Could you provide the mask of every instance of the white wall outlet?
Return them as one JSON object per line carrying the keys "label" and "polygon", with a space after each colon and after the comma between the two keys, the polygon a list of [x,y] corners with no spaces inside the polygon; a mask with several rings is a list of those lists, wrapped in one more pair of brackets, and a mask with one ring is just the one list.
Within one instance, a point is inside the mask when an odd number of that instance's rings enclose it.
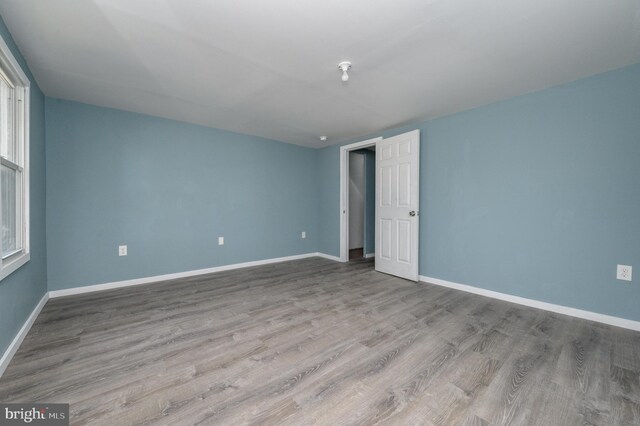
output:
{"label": "white wall outlet", "polygon": [[301,232],[301,237],[302,239],[306,239],[306,232],[304,231]]}
{"label": "white wall outlet", "polygon": [[218,237],[218,245],[224,245],[224,237]]}
{"label": "white wall outlet", "polygon": [[617,265],[617,273],[616,278],[619,280],[632,281],[632,266],[624,265]]}
{"label": "white wall outlet", "polygon": [[120,245],[118,249],[118,252],[119,256],[127,256],[127,245]]}

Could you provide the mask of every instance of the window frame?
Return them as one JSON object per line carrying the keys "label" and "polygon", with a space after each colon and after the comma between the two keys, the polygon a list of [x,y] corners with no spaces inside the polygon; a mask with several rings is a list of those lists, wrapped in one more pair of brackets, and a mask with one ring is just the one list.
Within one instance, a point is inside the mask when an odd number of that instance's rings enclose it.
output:
{"label": "window frame", "polygon": [[[22,180],[20,202],[16,201],[16,214],[21,217],[22,225],[21,230],[22,248],[3,259],[0,254],[0,281],[18,269],[30,260],[30,211],[29,207],[30,201],[30,158],[29,154],[30,140],[30,80],[24,72],[11,51],[2,37],[0,37],[0,69],[16,88],[21,88],[22,113],[20,118],[14,118],[14,134],[19,139],[16,143],[15,150],[20,153],[16,162],[2,158],[0,162],[9,162],[22,168],[20,173]],[[16,192],[20,185],[16,184]],[[15,102],[19,102],[17,95]]]}

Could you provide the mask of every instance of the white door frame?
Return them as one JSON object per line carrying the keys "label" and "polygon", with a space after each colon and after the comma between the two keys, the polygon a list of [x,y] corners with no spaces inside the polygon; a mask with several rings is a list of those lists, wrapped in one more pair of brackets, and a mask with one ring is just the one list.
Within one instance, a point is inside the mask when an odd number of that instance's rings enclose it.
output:
{"label": "white door frame", "polygon": [[378,137],[346,145],[340,147],[340,262],[347,262],[349,255],[348,245],[349,227],[349,154],[352,151],[376,145],[377,142],[383,139],[382,137]]}

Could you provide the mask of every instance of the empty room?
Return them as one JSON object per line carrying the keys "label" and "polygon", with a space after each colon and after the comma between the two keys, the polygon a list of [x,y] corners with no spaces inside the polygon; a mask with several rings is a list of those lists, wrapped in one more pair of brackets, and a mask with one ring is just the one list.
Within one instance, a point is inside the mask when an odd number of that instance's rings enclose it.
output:
{"label": "empty room", "polygon": [[640,425],[640,269],[640,219],[640,2],[636,0],[408,0],[394,1],[0,0],[0,425],[371,425]]}

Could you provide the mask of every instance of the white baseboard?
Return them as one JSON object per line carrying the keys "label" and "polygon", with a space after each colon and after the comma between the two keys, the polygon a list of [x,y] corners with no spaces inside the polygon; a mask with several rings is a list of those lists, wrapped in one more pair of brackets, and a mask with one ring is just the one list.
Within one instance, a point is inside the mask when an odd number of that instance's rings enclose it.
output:
{"label": "white baseboard", "polygon": [[375,253],[368,253],[363,256],[366,258],[370,258],[375,257]]}
{"label": "white baseboard", "polygon": [[339,261],[339,258],[321,253],[314,252],[304,254],[232,264],[209,268],[155,276],[129,280],[79,287],[50,291],[46,293],[34,309],[5,352],[0,360],[0,378],[14,356],[48,299],[113,289],[163,281],[237,269],[263,265],[307,258],[314,257],[321,257]]}
{"label": "white baseboard", "polygon": [[304,254],[239,263],[209,268],[155,276],[120,281],[58,290],[49,291],[49,298],[55,298],[106,290],[152,283],[195,276],[237,269],[276,263],[319,256],[325,257],[318,253],[314,252]]}
{"label": "white baseboard", "polygon": [[[339,257],[317,252],[298,255],[241,263],[210,268],[156,276],[110,283],[52,291],[45,293],[0,359],[0,377],[2,376],[48,299],[53,298],[143,284],[237,269],[312,257],[320,257],[339,262]],[[522,305],[624,328],[633,330],[640,331],[640,322],[612,316],[539,301],[439,279],[420,275],[419,279],[423,282],[450,288]]]}
{"label": "white baseboard", "polygon": [[319,253],[315,253],[316,256],[324,258],[330,260],[341,262],[340,257],[318,252]]}
{"label": "white baseboard", "polygon": [[49,298],[49,294],[46,292],[25,322],[17,334],[0,359],[0,377],[1,377],[11,361],[39,314]]}
{"label": "white baseboard", "polygon": [[420,275],[419,277],[420,281],[484,296],[518,304],[570,316],[606,324],[637,331],[640,331],[640,322],[598,313],[535,300],[493,291],[485,289]]}

